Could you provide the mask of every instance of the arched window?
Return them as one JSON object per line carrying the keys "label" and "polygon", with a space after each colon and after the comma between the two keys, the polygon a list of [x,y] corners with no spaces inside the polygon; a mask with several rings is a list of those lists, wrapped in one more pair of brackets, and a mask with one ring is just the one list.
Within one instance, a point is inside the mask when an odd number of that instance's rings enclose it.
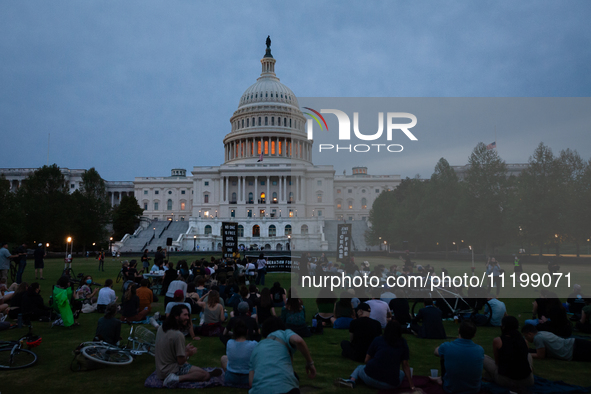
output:
{"label": "arched window", "polygon": [[320,203],[322,202],[322,193],[317,193],[317,202]]}
{"label": "arched window", "polygon": [[292,202],[293,202],[293,192],[289,192],[289,201]]}
{"label": "arched window", "polygon": [[276,227],[275,225],[271,225],[269,228],[269,237],[273,237],[276,236]]}
{"label": "arched window", "polygon": [[289,127],[292,127],[292,120],[290,117],[289,123]]}
{"label": "arched window", "polygon": [[255,124],[255,119],[253,116],[252,121],[252,125],[254,128]]}
{"label": "arched window", "polygon": [[265,125],[268,125],[268,117],[265,117]]}
{"label": "arched window", "polygon": [[273,192],[272,195],[272,201],[273,203],[277,203],[277,192]]}
{"label": "arched window", "polygon": [[271,125],[274,125],[274,117],[271,117]]}
{"label": "arched window", "polygon": [[238,225],[238,237],[244,237],[244,229],[243,225]]}
{"label": "arched window", "polygon": [[255,237],[260,237],[260,226],[258,225],[254,225],[252,231],[252,236]]}
{"label": "arched window", "polygon": [[342,208],[342,204],[341,201],[337,201],[336,206],[337,209],[341,209]]}
{"label": "arched window", "polygon": [[167,202],[167,210],[172,210],[173,207],[173,203],[171,199],[168,199]]}
{"label": "arched window", "polygon": [[308,226],[305,224],[301,226],[301,234],[303,235],[307,235],[308,233]]}
{"label": "arched window", "polygon": [[287,120],[288,119],[284,118],[284,124],[283,122],[284,128],[287,124]]}
{"label": "arched window", "polygon": [[158,211],[159,209],[159,204],[158,202],[154,202],[154,211]]}
{"label": "arched window", "polygon": [[244,119],[242,119],[242,122],[241,127],[244,128]]}
{"label": "arched window", "polygon": [[353,201],[351,200],[349,200],[347,204],[348,204],[348,209],[351,209],[349,210],[353,209]]}
{"label": "arched window", "polygon": [[284,231],[285,231],[285,235],[291,235],[292,233],[292,226],[288,224],[287,226],[286,224]]}
{"label": "arched window", "polygon": [[276,246],[276,250],[278,251],[282,251],[283,249],[283,248],[282,244],[278,243]]}
{"label": "arched window", "polygon": [[249,127],[249,120],[247,117],[246,122],[246,127]]}
{"label": "arched window", "polygon": [[253,203],[253,193],[251,192],[249,192],[248,197],[248,203],[251,204]]}
{"label": "arched window", "polygon": [[362,198],[361,202],[362,208],[363,209],[367,209],[367,202],[366,198]]}
{"label": "arched window", "polygon": [[211,235],[212,233],[212,229],[211,225],[206,225],[204,229],[204,234],[207,235]]}
{"label": "arched window", "polygon": [[281,119],[282,118],[278,117],[278,126],[281,126]]}
{"label": "arched window", "polygon": [[261,117],[258,117],[258,125],[261,126]]}
{"label": "arched window", "polygon": [[237,196],[236,192],[233,192],[231,196],[231,202],[234,202],[234,204],[237,200]]}

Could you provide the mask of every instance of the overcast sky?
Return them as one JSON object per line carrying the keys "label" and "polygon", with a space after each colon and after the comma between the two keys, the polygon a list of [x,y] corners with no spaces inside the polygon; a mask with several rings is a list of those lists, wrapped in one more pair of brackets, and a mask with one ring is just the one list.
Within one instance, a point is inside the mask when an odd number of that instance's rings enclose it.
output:
{"label": "overcast sky", "polygon": [[[299,97],[588,97],[591,90],[591,5],[590,1],[370,2],[301,2],[91,1],[4,1],[0,1],[0,132],[3,138],[0,167],[38,167],[47,163],[48,136],[50,132],[49,162],[70,168],[96,168],[106,180],[132,180],[137,176],[170,176],[170,168],[191,168],[197,165],[220,165],[223,161],[223,138],[230,130],[229,118],[237,107],[240,96],[258,78],[267,35],[271,35],[278,77]],[[490,109],[479,124],[479,109],[469,115],[478,131],[468,139],[457,131],[457,123],[443,124],[436,130],[424,127],[417,143],[433,148],[407,150],[405,158],[392,165],[375,161],[371,173],[429,176],[438,157],[445,157],[453,165],[465,164],[475,143],[494,141],[494,124],[507,124],[507,119],[492,119]],[[551,105],[538,112],[546,121],[559,127],[497,127],[500,155],[509,162],[526,162],[540,140],[549,144],[556,152],[569,146],[589,160],[591,145],[588,99],[573,102],[581,115],[574,122]],[[350,163],[334,163],[337,174],[350,167]]]}

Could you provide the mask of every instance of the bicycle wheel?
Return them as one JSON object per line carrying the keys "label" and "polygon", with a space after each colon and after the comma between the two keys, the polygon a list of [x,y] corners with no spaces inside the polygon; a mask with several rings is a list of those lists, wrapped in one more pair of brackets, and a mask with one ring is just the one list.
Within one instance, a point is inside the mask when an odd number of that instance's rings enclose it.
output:
{"label": "bicycle wheel", "polygon": [[37,355],[29,350],[21,349],[12,347],[8,348],[0,349],[0,369],[4,370],[19,369],[26,368],[31,366],[35,364],[37,360]]}
{"label": "bicycle wheel", "polygon": [[103,345],[98,344],[96,345],[87,346],[81,349],[82,354],[90,360],[100,363],[110,365],[126,365],[131,363],[134,359],[127,353],[119,349]]}
{"label": "bicycle wheel", "polygon": [[122,279],[123,278],[122,273],[120,270],[116,279],[116,283],[119,283]]}

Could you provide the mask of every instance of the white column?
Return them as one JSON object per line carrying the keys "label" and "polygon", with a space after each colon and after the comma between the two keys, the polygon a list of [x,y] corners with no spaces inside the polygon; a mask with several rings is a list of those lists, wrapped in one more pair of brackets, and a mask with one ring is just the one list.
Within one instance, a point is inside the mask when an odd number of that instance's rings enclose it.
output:
{"label": "white column", "polygon": [[279,176],[278,183],[279,188],[278,193],[278,201],[280,204],[283,200],[282,191],[282,176]]}
{"label": "white column", "polygon": [[242,178],[240,175],[238,178],[238,187],[237,198],[237,202],[241,202],[242,198],[241,200],[242,182]]}
{"label": "white column", "polygon": [[267,188],[266,195],[266,201],[265,199],[266,205],[268,205],[270,204],[270,186],[269,184],[270,178],[268,175],[266,178],[266,190]]}
{"label": "white column", "polygon": [[224,177],[223,181],[224,183],[225,189],[224,198],[224,202],[228,202],[228,191],[229,187],[228,180],[229,182],[229,177]]}
{"label": "white column", "polygon": [[255,191],[254,192],[254,204],[258,204],[258,198],[259,200],[258,193],[258,176],[255,175],[254,178]]}
{"label": "white column", "polygon": [[295,202],[299,202],[299,176],[297,176],[295,177],[296,189]]}
{"label": "white column", "polygon": [[247,176],[243,177],[243,181],[242,186],[243,186],[242,195],[242,202],[244,202],[245,201],[247,196],[246,195],[246,184],[247,182],[246,177]]}
{"label": "white column", "polygon": [[284,183],[284,202],[288,200],[287,187],[288,179],[287,181],[287,176],[285,176]]}

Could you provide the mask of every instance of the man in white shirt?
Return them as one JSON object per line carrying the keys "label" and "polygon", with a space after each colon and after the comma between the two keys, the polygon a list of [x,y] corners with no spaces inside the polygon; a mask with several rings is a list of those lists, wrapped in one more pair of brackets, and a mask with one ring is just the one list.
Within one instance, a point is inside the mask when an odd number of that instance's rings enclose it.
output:
{"label": "man in white shirt", "polygon": [[372,299],[365,302],[371,307],[370,318],[379,321],[383,329],[386,327],[388,321],[391,320],[391,313],[388,305],[385,301],[380,300],[381,292],[378,288],[372,290]]}
{"label": "man in white shirt", "polygon": [[117,297],[115,292],[112,288],[113,284],[113,279],[107,279],[103,288],[101,288],[98,294],[97,307],[97,312],[104,313],[106,309],[107,305],[108,305],[117,301]]}

